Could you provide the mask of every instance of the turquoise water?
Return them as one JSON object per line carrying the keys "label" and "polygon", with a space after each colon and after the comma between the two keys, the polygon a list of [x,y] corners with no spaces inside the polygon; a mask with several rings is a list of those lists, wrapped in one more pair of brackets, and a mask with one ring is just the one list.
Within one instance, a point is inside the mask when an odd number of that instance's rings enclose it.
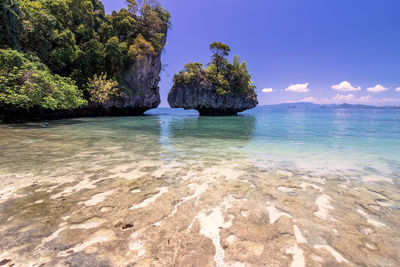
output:
{"label": "turquoise water", "polygon": [[399,266],[398,248],[400,240],[400,110],[356,109],[275,109],[259,108],[231,117],[198,117],[197,112],[159,108],[141,117],[102,117],[49,121],[50,128],[41,128],[39,123],[0,124],[0,260],[9,259],[18,266],[33,264],[48,266],[81,265],[118,266],[131,264],[161,266],[244,266],[283,266],[372,265]]}
{"label": "turquoise water", "polygon": [[237,117],[198,117],[195,111],[160,109],[148,112],[163,122],[160,138],[162,145],[174,144],[178,143],[191,148],[215,150],[227,148],[245,152],[256,162],[268,164],[272,163],[284,167],[288,164],[300,168],[362,169],[366,168],[372,171],[373,167],[382,174],[398,177],[400,170],[400,110],[380,110],[370,109],[362,110],[340,109],[275,109],[259,108],[245,113]]}

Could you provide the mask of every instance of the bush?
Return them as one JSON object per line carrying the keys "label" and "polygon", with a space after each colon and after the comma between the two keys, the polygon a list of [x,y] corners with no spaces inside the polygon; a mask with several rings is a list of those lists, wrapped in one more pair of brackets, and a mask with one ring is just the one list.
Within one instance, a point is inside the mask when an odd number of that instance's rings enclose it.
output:
{"label": "bush", "polygon": [[52,110],[61,109],[67,109],[76,108],[87,104],[87,101],[83,99],[82,93],[70,78],[52,74],[46,65],[42,64],[37,57],[29,56],[14,50],[6,49],[8,50],[0,49],[0,104],[13,105],[20,108],[26,108],[39,107]]}
{"label": "bush", "polygon": [[95,103],[103,103],[107,102],[110,98],[112,96],[118,95],[118,82],[112,79],[107,79],[107,75],[106,74],[102,74],[100,75],[94,75],[94,77],[90,79],[89,80],[88,87],[88,91],[90,95],[90,101],[94,102]]}

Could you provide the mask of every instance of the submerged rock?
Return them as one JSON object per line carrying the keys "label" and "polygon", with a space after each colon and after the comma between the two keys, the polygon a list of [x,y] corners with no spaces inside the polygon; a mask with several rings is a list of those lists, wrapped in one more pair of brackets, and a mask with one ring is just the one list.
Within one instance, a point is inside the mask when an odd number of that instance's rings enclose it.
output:
{"label": "submerged rock", "polygon": [[246,93],[242,95],[229,94],[219,95],[216,92],[215,86],[208,82],[207,82],[202,85],[195,83],[187,85],[174,85],[169,94],[168,101],[171,107],[173,108],[196,109],[202,116],[229,115],[235,115],[240,112],[256,107],[258,103],[257,96],[254,90],[250,90]]}

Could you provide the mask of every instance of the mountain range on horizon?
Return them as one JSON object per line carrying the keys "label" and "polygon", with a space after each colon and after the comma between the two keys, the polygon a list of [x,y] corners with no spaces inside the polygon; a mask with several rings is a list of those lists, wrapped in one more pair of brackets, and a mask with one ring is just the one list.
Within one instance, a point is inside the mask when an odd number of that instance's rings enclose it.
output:
{"label": "mountain range on horizon", "polygon": [[400,109],[400,106],[376,106],[372,105],[354,104],[345,103],[341,104],[317,104],[310,102],[297,102],[293,103],[284,103],[269,105],[263,105],[258,107],[261,108],[289,108],[287,109],[294,108],[292,109],[301,108],[305,109],[318,108],[323,108],[344,109]]}

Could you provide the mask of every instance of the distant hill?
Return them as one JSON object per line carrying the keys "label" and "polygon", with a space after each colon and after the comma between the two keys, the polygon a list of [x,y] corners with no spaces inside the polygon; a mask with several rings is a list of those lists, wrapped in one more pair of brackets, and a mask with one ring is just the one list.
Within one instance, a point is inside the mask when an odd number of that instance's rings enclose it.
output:
{"label": "distant hill", "polygon": [[286,109],[313,109],[320,108],[341,109],[400,109],[400,106],[374,106],[370,105],[352,104],[346,104],[348,103],[340,104],[316,104],[308,102],[299,102],[295,103],[285,103],[273,105],[268,105],[260,106],[260,108]]}

